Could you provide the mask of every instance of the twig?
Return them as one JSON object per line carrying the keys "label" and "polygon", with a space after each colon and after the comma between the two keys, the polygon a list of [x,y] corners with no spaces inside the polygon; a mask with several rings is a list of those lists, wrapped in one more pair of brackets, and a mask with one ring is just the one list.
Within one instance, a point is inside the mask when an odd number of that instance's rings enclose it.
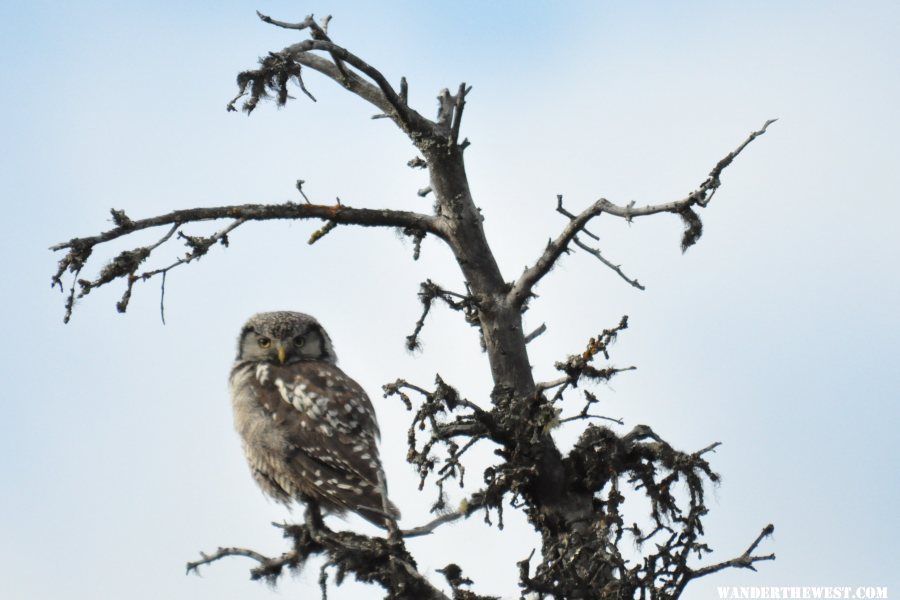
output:
{"label": "twig", "polygon": [[258,579],[268,573],[281,570],[284,566],[297,560],[298,556],[297,551],[290,551],[277,558],[271,558],[252,550],[238,547],[221,547],[211,554],[201,553],[201,560],[188,562],[186,566],[186,574],[193,572],[199,574],[199,567],[219,560],[226,557],[239,556],[251,558],[260,564],[260,568],[254,570],[254,579]]}
{"label": "twig", "polygon": [[[331,41],[327,34],[327,28],[332,18],[331,14],[324,17],[321,25],[317,24],[312,14],[308,15],[303,22],[297,23],[289,23],[276,20],[257,11],[258,17],[265,22],[282,28],[298,30],[310,29],[312,38],[318,40]],[[332,53],[332,57],[336,66],[342,74],[346,76],[346,70],[341,60]]]}
{"label": "twig", "polygon": [[460,84],[457,94],[454,96],[455,104],[455,109],[452,122],[451,131],[451,140],[455,145],[458,139],[463,110],[465,105],[465,96],[472,90],[471,86],[467,88],[464,82]]}
{"label": "twig", "polygon": [[[557,204],[556,211],[572,220],[576,218],[576,215],[567,210],[563,205],[563,194],[557,194]],[[596,241],[600,241],[600,238],[585,227],[580,231]]]}
{"label": "twig", "polygon": [[525,343],[527,344],[529,343],[541,335],[546,332],[547,328],[546,324],[542,323],[540,326],[530,333],[525,336]]}
{"label": "twig", "polygon": [[402,537],[407,538],[416,537],[430,534],[440,526],[447,523],[453,522],[468,515],[462,512],[451,512],[438,517],[426,524],[421,526],[401,531]]}
{"label": "twig", "polygon": [[478,314],[478,309],[476,300],[470,296],[450,291],[442,288],[429,279],[422,283],[420,287],[419,298],[423,306],[422,314],[415,324],[413,333],[406,337],[406,346],[409,351],[413,351],[419,348],[419,335],[424,327],[425,321],[435,300],[442,300],[451,310],[463,312],[466,320],[471,326],[479,327]]}
{"label": "twig", "polygon": [[601,255],[599,250],[582,243],[576,235],[572,241],[576,245],[585,251],[593,255],[605,265],[614,271],[625,281],[634,287],[643,291],[646,288],[636,280],[630,278],[621,270],[620,265],[614,264]]}
{"label": "twig", "polygon": [[401,77],[399,98],[404,105],[408,104],[408,82],[405,76]]}
{"label": "twig", "polygon": [[578,414],[565,418],[559,420],[560,424],[562,424],[578,420],[597,419],[610,421],[618,424],[619,425],[624,425],[623,419],[619,418],[614,418],[600,415],[588,414]]}
{"label": "twig", "polygon": [[[598,369],[590,364],[598,354],[609,360],[608,348],[615,340],[620,332],[628,327],[628,316],[623,316],[617,326],[610,329],[605,329],[598,335],[589,340],[585,350],[578,354],[571,355],[564,361],[559,361],[554,365],[557,370],[564,372],[566,376],[553,380],[539,383],[535,385],[535,397],[538,397],[546,391],[557,388],[551,400],[551,404],[560,400],[567,389],[571,386],[576,386],[582,378],[598,381],[608,381],[618,373],[636,369],[636,367],[617,368],[613,367]],[[597,400],[592,395],[586,391],[587,404],[581,413],[586,416],[589,405]]]}
{"label": "twig", "polygon": [[328,221],[324,226],[312,233],[307,243],[310,245],[314,244],[338,226],[338,224],[334,221]]}
{"label": "twig", "polygon": [[711,452],[721,445],[721,442],[715,442],[700,450],[693,453],[693,456],[699,457],[706,453]]}
{"label": "twig", "polygon": [[568,383],[571,379],[567,376],[565,377],[561,377],[554,380],[543,382],[538,383],[534,386],[538,392],[543,392]]}
{"label": "twig", "polygon": [[257,16],[264,22],[281,28],[297,30],[303,30],[308,28],[316,23],[312,19],[312,15],[308,15],[304,21],[297,23],[290,23],[273,19],[270,17],[261,13],[260,11],[256,11]]}
{"label": "twig", "polygon": [[[128,279],[129,285],[125,295],[117,306],[120,312],[125,312],[133,283],[138,280],[146,281],[157,275],[162,275],[160,302],[160,311],[162,323],[165,324],[164,308],[165,286],[167,273],[180,265],[189,263],[204,256],[213,245],[219,243],[228,246],[228,234],[247,221],[243,219],[237,219],[229,225],[206,238],[201,238],[179,234],[191,249],[186,255],[166,267],[144,272],[138,275],[132,274]],[[99,287],[93,282],[90,287]]]}
{"label": "twig", "polygon": [[[147,248],[151,251],[157,248],[170,239],[176,232],[180,226],[179,223],[175,223],[162,238],[160,238],[157,242]],[[133,223],[129,226],[134,227]]]}
{"label": "twig", "polygon": [[741,556],[712,565],[691,571],[690,576],[685,582],[717,572],[727,568],[745,568],[751,570],[756,571],[754,564],[760,561],[775,560],[775,554],[771,553],[767,555],[757,556],[753,556],[752,554],[763,539],[771,535],[774,531],[774,525],[768,524],[761,532],[755,540]]}
{"label": "twig", "polygon": [[311,204],[309,199],[303,190],[303,186],[305,182],[304,180],[298,179],[295,184],[298,191],[304,199],[307,204]]}
{"label": "twig", "polygon": [[161,279],[160,300],[160,315],[162,324],[165,325],[165,314],[164,310],[165,290],[167,271],[163,271]]}

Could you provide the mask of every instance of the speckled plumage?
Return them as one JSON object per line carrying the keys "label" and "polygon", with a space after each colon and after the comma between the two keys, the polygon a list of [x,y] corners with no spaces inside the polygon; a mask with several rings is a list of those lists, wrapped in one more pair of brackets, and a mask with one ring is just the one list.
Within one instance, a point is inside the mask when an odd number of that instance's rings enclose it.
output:
{"label": "speckled plumage", "polygon": [[[384,478],[377,447],[379,432],[373,407],[365,391],[336,365],[336,358],[329,336],[313,317],[297,312],[258,313],[245,324],[238,341],[238,355],[231,372],[230,381],[236,428],[242,439],[245,452],[253,477],[266,494],[287,505],[294,501],[313,501],[326,511],[341,513],[351,511],[384,528]],[[388,510],[394,518],[400,514],[388,501]]]}

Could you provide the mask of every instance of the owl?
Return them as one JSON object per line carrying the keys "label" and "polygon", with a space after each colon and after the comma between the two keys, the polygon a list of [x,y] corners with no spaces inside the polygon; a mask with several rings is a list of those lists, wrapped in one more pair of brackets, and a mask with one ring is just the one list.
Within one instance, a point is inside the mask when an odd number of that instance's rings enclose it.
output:
{"label": "owl", "polygon": [[245,454],[255,481],[266,494],[289,507],[294,500],[314,504],[328,512],[342,514],[353,511],[379,527],[386,527],[385,516],[398,517],[400,512],[388,500],[377,445],[379,430],[372,404],[361,386],[339,368],[330,338],[316,319],[303,313],[283,311],[256,314],[246,322],[238,339],[237,357],[231,371],[230,380],[235,426],[242,439]]}

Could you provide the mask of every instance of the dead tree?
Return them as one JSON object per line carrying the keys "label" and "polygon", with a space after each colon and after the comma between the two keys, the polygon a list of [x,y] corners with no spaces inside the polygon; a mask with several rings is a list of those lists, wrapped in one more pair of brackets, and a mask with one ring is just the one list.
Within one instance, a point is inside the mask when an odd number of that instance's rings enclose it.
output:
{"label": "dead tree", "polygon": [[[408,104],[405,77],[396,89],[380,71],[330,38],[327,19],[287,23],[259,14],[265,23],[307,33],[309,38],[261,58],[258,67],[238,74],[239,92],[227,108],[251,113],[267,96],[284,106],[292,84],[314,101],[303,80],[306,68],[320,73],[377,108],[376,118],[391,119],[420,152],[408,166],[428,170],[430,186],[419,193],[434,195],[433,213],[422,213],[313,203],[296,183],[304,202],[191,208],[138,220],[112,209],[113,228],[96,235],[72,239],[51,248],[65,253],[52,280],[65,294],[65,321],[71,317],[75,302],[97,288],[122,279],[126,288],[116,309],[125,312],[135,284],[159,277],[163,284],[169,270],[203,257],[217,244],[227,246],[230,232],[250,221],[315,219],[324,223],[308,240],[311,245],[338,226],[352,225],[397,228],[415,241],[415,259],[422,240],[428,235],[441,239],[456,259],[467,286],[454,293],[426,280],[419,291],[424,310],[406,344],[414,349],[429,310],[437,300],[460,312],[479,331],[494,383],[491,397],[470,401],[439,377],[433,386],[417,385],[400,379],[384,386],[385,396],[397,396],[412,413],[407,457],[425,483],[431,481],[438,491],[433,523],[401,533],[407,536],[434,533],[451,521],[476,514],[501,527],[504,508],[521,510],[542,541],[539,556],[523,556],[519,564],[521,595],[540,598],[678,598],[691,580],[731,567],[754,569],[756,562],[775,558],[756,554],[757,545],[774,530],[768,524],[742,555],[727,561],[700,566],[710,549],[702,540],[706,485],[719,479],[705,457],[718,443],[693,452],[678,451],[642,424],[622,435],[596,422],[596,397],[581,384],[607,381],[622,370],[607,365],[609,346],[628,325],[627,318],[589,338],[584,349],[557,362],[558,379],[535,383],[526,344],[542,332],[525,333],[521,320],[536,287],[563,255],[578,248],[593,255],[635,288],[641,285],[602,255],[588,224],[601,215],[629,220],[661,213],[675,214],[683,223],[682,251],[696,243],[703,230],[698,211],[707,207],[720,185],[723,170],[773,122],[768,121],[719,162],[697,188],[678,200],[652,205],[619,205],[602,198],[578,212],[570,212],[558,196],[556,210],[567,219],[560,233],[541,250],[533,263],[512,282],[501,273],[483,230],[481,214],[470,193],[463,159],[468,140],[459,138],[469,86],[439,92],[437,118],[428,119]],[[315,518],[304,523],[282,526],[291,547],[278,558],[240,548],[223,548],[187,566],[190,571],[225,556],[241,555],[256,560],[251,577],[274,581],[287,569],[300,569],[311,555],[322,555],[325,561],[320,580],[324,594],[330,569],[338,585],[347,576],[383,587],[388,598],[449,598],[421,572],[399,536],[382,538],[332,530]],[[492,445],[498,461],[483,472],[484,486],[457,511],[448,510],[441,494],[445,482],[461,476],[466,452],[480,442]],[[120,252],[91,279],[81,276],[94,250],[103,244],[154,227],[164,232],[155,243]],[[620,510],[627,488],[647,496],[650,528],[624,522]],[[482,599],[455,563],[441,570],[454,599]],[[572,451],[562,454],[550,432],[565,421],[583,421],[583,431]],[[188,252],[169,265],[147,269],[144,264],[164,243],[182,240]],[[212,235],[191,235],[184,230],[206,220],[224,222]],[[576,414],[562,414],[562,399],[579,391],[584,405]],[[635,543],[642,551],[637,558],[624,556]]]}

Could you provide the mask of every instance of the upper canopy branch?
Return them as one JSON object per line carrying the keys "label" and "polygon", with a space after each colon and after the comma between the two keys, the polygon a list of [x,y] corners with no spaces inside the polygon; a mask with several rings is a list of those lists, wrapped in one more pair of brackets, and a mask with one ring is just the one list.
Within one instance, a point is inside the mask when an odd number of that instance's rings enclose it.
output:
{"label": "upper canopy branch", "polygon": [[[334,43],[327,34],[326,28],[329,17],[320,26],[310,14],[301,23],[286,23],[258,13],[260,19],[267,23],[283,28],[309,31],[311,39],[295,44],[261,59],[259,69],[244,71],[238,75],[239,94],[228,106],[233,110],[235,101],[249,92],[250,97],[242,107],[249,113],[255,108],[260,98],[267,95],[267,89],[276,92],[280,106],[288,100],[287,83],[293,78],[310,98],[315,99],[306,89],[300,74],[301,65],[315,70],[334,80],[348,90],[377,107],[386,116],[390,118],[418,145],[436,140],[456,144],[466,95],[470,89],[462,83],[457,95],[451,95],[444,89],[439,97],[440,105],[437,121],[429,120],[407,104],[408,87],[404,77],[399,93],[380,71],[347,49]],[[313,53],[314,51],[327,52],[329,59]]]}
{"label": "upper canopy branch", "polygon": [[[435,133],[434,123],[430,121],[408,106],[406,102],[390,84],[380,71],[344,48],[326,40],[307,40],[286,48],[283,52],[293,58],[296,62],[314,69],[330,77],[350,91],[371,103],[388,115],[409,135]],[[343,60],[369,77],[375,84],[370,83],[351,71],[341,68]],[[308,53],[315,50],[327,51],[335,62]]]}
{"label": "upper canopy branch", "polygon": [[527,299],[535,285],[547,274],[578,233],[584,231],[588,223],[594,218],[604,213],[623,218],[629,221],[636,217],[666,212],[679,214],[687,225],[682,242],[683,250],[695,243],[702,232],[702,222],[693,210],[694,206],[706,207],[721,184],[720,178],[721,174],[752,140],[764,133],[775,120],[766,121],[760,130],[754,132],[739,146],[716,164],[704,182],[694,191],[679,200],[661,204],[635,207],[633,202],[625,206],[619,206],[602,197],[578,215],[570,217],[570,221],[556,239],[550,241],[542,254],[533,266],[526,269],[509,292],[509,300],[519,306]]}

